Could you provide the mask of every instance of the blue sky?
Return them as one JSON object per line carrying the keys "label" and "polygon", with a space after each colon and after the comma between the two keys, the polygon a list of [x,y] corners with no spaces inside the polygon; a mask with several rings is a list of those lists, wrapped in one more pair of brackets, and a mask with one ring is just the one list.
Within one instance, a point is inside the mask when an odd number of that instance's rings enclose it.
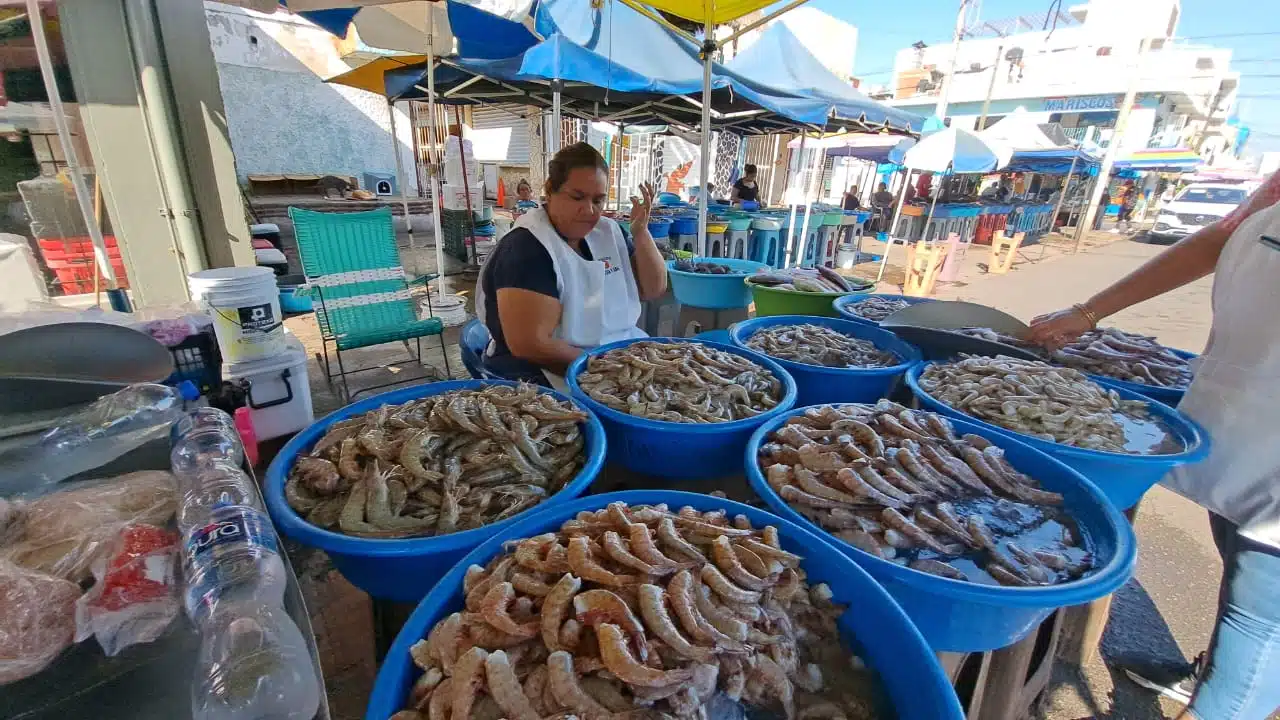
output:
{"label": "blue sky", "polygon": [[[1253,133],[1246,146],[1246,155],[1280,149],[1280,2],[1269,0],[1182,0],[1182,16],[1177,29],[1178,36],[1195,42],[1233,49],[1233,68],[1242,73],[1240,89],[1240,117]],[[960,0],[912,0],[907,4],[885,0],[813,0],[808,4],[855,25],[859,31],[854,73],[872,84],[889,81],[895,52],[919,39],[931,45],[950,41]],[[1050,0],[982,0],[981,18],[991,20],[1046,11]],[[1071,0],[1061,2],[1064,8],[1076,3]]]}

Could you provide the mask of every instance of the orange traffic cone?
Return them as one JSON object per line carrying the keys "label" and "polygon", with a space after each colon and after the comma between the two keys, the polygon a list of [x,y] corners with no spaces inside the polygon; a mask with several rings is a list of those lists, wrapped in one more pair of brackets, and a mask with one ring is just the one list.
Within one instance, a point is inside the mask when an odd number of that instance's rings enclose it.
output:
{"label": "orange traffic cone", "polygon": [[499,177],[497,191],[497,206],[501,208],[506,208],[506,203],[505,184],[501,178]]}

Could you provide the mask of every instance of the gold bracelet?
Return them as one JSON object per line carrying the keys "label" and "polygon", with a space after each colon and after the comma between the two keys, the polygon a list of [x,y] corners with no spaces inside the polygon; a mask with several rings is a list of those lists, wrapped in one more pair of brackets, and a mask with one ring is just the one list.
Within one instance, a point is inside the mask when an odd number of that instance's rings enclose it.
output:
{"label": "gold bracelet", "polygon": [[1098,319],[1095,313],[1084,304],[1078,303],[1073,305],[1073,309],[1080,313],[1086,320],[1090,324],[1091,328],[1096,328],[1098,323]]}

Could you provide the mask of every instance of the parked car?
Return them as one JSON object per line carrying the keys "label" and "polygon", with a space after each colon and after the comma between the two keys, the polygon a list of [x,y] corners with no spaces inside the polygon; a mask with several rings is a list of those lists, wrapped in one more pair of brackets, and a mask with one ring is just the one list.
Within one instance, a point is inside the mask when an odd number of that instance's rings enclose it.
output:
{"label": "parked car", "polygon": [[1240,184],[1220,184],[1196,183],[1186,187],[1169,203],[1160,208],[1154,228],[1149,233],[1153,238],[1178,240],[1224,217],[1246,200],[1249,191]]}

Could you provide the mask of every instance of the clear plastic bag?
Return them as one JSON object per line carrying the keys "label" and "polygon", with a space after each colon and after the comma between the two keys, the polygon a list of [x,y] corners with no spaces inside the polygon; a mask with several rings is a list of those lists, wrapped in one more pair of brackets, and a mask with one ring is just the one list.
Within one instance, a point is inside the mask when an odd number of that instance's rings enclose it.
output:
{"label": "clear plastic bag", "polygon": [[177,588],[178,536],[175,532],[150,524],[132,524],[122,528],[108,544],[107,553],[94,564],[95,585],[76,604],[76,642],[82,641],[93,635],[108,657],[129,646],[155,640],[166,630],[180,610]]}
{"label": "clear plastic bag", "polygon": [[42,671],[65,649],[72,644],[76,629],[75,604],[80,595],[79,586],[72,582],[20,567],[0,559],[0,685],[17,681]]}
{"label": "clear plastic bag", "polygon": [[0,557],[28,569],[46,573],[78,583],[90,577],[92,564],[108,549],[107,545],[127,525],[138,523],[164,525],[174,516],[177,506],[176,481],[168,471],[141,471],[87,483],[77,483],[74,488],[45,495],[15,506],[6,530],[0,536]]}

